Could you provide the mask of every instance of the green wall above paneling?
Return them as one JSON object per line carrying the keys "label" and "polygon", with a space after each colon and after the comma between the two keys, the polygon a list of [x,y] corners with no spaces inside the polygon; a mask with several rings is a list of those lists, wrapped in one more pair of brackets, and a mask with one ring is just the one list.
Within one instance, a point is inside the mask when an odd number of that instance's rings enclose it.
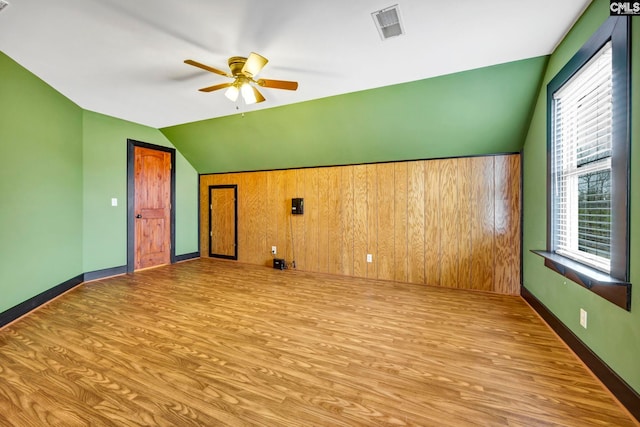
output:
{"label": "green wall above paneling", "polygon": [[0,313],[82,273],[82,109],[0,51],[0,154],[1,163],[0,176]]}
{"label": "green wall above paneling", "polygon": [[[423,80],[263,110],[169,127],[161,130],[200,173],[231,171],[258,170],[402,160],[478,155],[520,151],[527,131],[532,110],[548,57],[537,57]],[[220,93],[201,95],[210,97],[211,102],[230,102]]]}

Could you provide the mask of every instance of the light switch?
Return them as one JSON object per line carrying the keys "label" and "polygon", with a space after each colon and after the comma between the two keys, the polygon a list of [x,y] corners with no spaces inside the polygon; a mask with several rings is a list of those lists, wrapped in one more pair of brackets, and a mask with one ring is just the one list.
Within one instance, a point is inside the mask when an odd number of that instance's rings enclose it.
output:
{"label": "light switch", "polygon": [[111,200],[111,204],[112,206],[116,206],[118,205],[118,201],[117,198],[112,198]]}

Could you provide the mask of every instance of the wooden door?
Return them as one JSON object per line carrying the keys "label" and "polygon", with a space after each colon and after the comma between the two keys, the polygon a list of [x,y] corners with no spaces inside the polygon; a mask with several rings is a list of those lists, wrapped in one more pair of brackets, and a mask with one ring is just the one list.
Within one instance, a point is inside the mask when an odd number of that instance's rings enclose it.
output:
{"label": "wooden door", "polygon": [[237,185],[218,185],[209,187],[210,215],[210,256],[215,257],[237,260]]}
{"label": "wooden door", "polygon": [[136,270],[170,263],[171,245],[171,222],[170,218],[171,206],[171,153],[142,147],[136,146],[134,152],[135,206],[134,205],[135,222],[134,265]]}

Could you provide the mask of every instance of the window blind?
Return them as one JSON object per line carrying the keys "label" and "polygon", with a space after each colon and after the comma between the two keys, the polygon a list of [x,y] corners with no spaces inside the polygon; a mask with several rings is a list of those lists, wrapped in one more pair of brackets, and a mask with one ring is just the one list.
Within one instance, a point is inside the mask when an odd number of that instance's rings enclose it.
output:
{"label": "window blind", "polygon": [[553,228],[556,252],[609,273],[611,254],[611,188],[612,116],[612,51],[610,41],[597,52],[586,65],[553,94],[552,133],[553,202]]}

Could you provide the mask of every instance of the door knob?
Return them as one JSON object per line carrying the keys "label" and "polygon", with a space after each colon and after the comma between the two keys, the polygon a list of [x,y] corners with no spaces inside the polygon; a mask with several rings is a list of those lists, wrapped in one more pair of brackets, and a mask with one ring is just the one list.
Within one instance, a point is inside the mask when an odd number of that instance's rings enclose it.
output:
{"label": "door knob", "polygon": [[136,217],[137,218],[139,219],[143,217],[142,216],[141,214],[137,214]]}

